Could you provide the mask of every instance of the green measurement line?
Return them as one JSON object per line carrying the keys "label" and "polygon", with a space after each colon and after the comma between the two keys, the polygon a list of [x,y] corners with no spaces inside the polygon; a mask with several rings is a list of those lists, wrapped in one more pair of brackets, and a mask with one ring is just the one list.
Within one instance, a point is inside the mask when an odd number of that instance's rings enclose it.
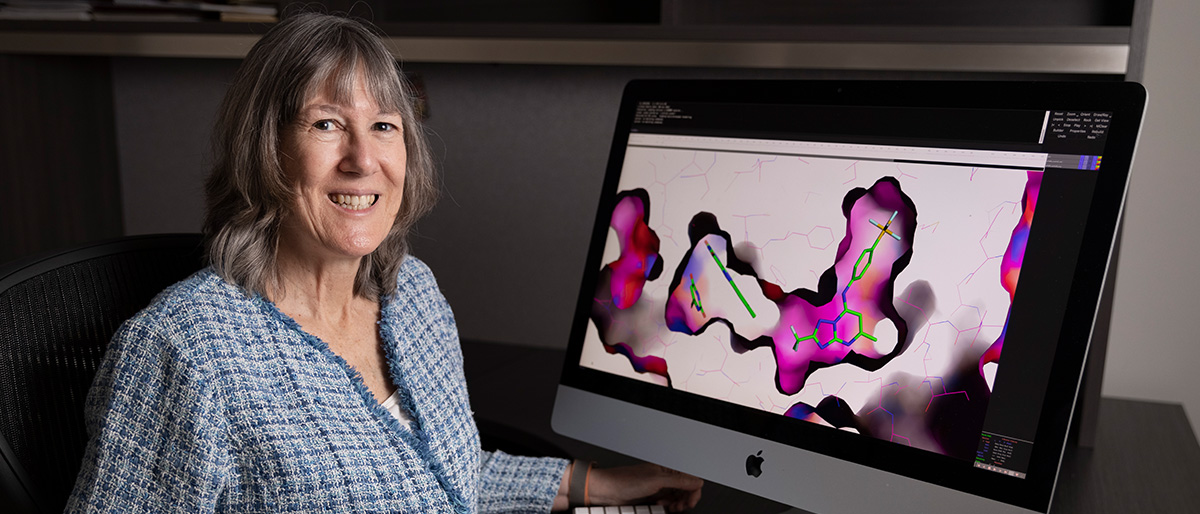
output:
{"label": "green measurement line", "polygon": [[753,319],[756,315],[743,295],[734,282],[732,278],[710,245],[705,241],[706,246],[710,254],[713,258],[729,283],[745,307]]}
{"label": "green measurement line", "polygon": [[747,309],[752,318],[756,318],[756,315],[740,291],[734,283],[730,280],[730,284],[739,298]]}

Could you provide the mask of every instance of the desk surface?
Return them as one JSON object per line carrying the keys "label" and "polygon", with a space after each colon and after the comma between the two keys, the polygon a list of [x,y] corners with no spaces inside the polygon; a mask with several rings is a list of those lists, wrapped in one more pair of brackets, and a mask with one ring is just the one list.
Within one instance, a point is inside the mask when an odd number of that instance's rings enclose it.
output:
{"label": "desk surface", "polygon": [[[1195,512],[1200,510],[1200,486],[1194,482],[1200,475],[1200,448],[1181,405],[1106,398],[1101,403],[1095,448],[1068,447],[1061,468],[1051,513],[1158,513]],[[525,430],[559,446],[571,454],[595,460],[605,465],[619,465],[632,461],[627,457],[553,433],[550,427],[551,414],[564,355],[563,351],[464,341],[465,369],[472,402],[477,418]],[[735,506],[739,513],[777,513],[787,510],[787,506],[712,483],[706,483],[702,501],[694,513],[729,512],[728,506]]]}

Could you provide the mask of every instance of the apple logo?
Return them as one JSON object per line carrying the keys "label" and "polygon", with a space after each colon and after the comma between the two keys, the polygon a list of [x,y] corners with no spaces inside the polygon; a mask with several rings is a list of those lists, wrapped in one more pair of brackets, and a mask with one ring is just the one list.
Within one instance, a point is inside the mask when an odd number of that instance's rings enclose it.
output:
{"label": "apple logo", "polygon": [[762,472],[761,466],[765,459],[761,457],[762,449],[755,454],[748,456],[745,463],[746,473],[754,478],[758,478]]}

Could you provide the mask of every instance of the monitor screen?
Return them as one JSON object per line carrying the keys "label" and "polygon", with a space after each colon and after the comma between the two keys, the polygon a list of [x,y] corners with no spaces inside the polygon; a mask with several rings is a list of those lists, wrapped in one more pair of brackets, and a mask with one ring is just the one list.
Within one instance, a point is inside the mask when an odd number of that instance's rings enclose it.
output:
{"label": "monitor screen", "polygon": [[1144,91],[1135,84],[652,81],[630,83],[623,100],[554,419],[555,430],[816,512],[860,512],[868,508],[921,512],[957,506],[1005,511],[1047,511],[1141,122]]}

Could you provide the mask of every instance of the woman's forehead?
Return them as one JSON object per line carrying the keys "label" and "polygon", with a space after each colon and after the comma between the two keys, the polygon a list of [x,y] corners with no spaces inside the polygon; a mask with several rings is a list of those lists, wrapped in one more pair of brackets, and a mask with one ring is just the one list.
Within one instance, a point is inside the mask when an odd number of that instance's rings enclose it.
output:
{"label": "woman's forehead", "polygon": [[381,112],[393,113],[400,112],[402,97],[399,81],[394,70],[371,70],[360,63],[352,69],[347,66],[337,66],[328,71],[324,77],[314,76],[310,83],[300,108],[306,109],[315,104],[322,106],[347,108],[353,106],[357,96],[361,96]]}

